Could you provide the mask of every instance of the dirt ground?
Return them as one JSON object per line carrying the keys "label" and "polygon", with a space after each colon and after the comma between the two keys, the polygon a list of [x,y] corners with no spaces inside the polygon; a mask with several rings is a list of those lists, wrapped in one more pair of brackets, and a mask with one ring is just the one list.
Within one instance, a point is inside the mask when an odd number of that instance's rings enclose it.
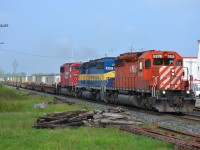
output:
{"label": "dirt ground", "polygon": [[200,99],[198,99],[200,98],[196,99],[196,104],[195,105],[196,107],[200,107]]}

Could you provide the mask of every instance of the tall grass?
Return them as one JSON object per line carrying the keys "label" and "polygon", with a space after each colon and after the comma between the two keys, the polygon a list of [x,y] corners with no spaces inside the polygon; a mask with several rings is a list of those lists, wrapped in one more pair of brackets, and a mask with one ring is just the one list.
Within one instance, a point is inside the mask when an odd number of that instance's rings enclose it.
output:
{"label": "tall grass", "polygon": [[13,89],[8,89],[1,86],[0,89],[0,94],[3,90],[5,94],[12,93],[11,95],[7,95],[1,94],[4,98],[0,97],[0,104],[7,104],[0,109],[2,113],[0,113],[0,149],[7,150],[13,150],[17,149],[24,150],[30,149],[35,150],[47,150],[60,150],[64,149],[69,150],[74,150],[81,149],[86,150],[91,149],[98,150],[105,149],[103,150],[118,149],[126,150],[128,149],[132,150],[133,149],[140,150],[171,149],[171,145],[167,143],[147,137],[135,135],[126,132],[120,131],[115,128],[105,128],[83,127],[78,128],[74,129],[62,129],[58,130],[42,129],[37,129],[33,128],[34,123],[38,117],[42,116],[48,113],[61,112],[71,110],[83,109],[85,108],[89,109],[91,108],[80,105],[71,105],[71,106],[59,104],[60,105],[49,105],[43,109],[36,109],[33,107],[36,103],[47,102],[52,100],[52,98],[43,96],[36,95],[26,96],[22,96],[25,94],[22,90],[17,91]]}
{"label": "tall grass", "polygon": [[23,98],[21,94],[12,89],[9,88],[5,88],[1,83],[0,85],[0,99],[3,100],[7,100],[8,101],[14,99],[16,100],[17,99]]}
{"label": "tall grass", "polygon": [[2,85],[0,85],[0,112],[16,112],[21,110],[23,106],[21,103],[24,99],[25,101],[25,97],[23,97],[22,93],[18,92],[17,93],[14,89],[6,88]]}

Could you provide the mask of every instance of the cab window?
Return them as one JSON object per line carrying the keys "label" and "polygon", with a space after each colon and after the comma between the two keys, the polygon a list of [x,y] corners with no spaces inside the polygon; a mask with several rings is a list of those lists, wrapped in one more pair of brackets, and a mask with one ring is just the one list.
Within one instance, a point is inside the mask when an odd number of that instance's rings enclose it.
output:
{"label": "cab window", "polygon": [[177,60],[176,65],[178,66],[182,66],[182,60]]}
{"label": "cab window", "polygon": [[166,66],[174,65],[174,60],[172,59],[165,59],[164,64]]}
{"label": "cab window", "polygon": [[60,73],[63,73],[64,71],[64,67],[60,67]]}
{"label": "cab window", "polygon": [[152,60],[148,59],[146,60],[145,61],[145,69],[150,69],[151,67],[151,61]]}
{"label": "cab window", "polygon": [[73,70],[79,70],[79,66],[75,66],[74,65]]}
{"label": "cab window", "polygon": [[153,65],[162,65],[163,64],[163,60],[161,59],[154,59],[153,61]]}
{"label": "cab window", "polygon": [[85,74],[86,72],[86,68],[84,67],[82,67],[82,73]]}
{"label": "cab window", "polygon": [[103,69],[104,67],[104,62],[98,62],[97,65],[97,69]]}

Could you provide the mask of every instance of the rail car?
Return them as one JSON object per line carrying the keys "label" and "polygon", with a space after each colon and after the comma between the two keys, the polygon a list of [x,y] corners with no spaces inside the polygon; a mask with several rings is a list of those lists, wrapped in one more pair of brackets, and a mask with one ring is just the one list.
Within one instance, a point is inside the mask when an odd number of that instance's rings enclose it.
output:
{"label": "rail car", "polygon": [[[60,75],[35,75],[37,76],[32,76],[14,77],[7,77],[2,79],[2,83],[6,85],[10,85],[11,86],[23,88],[33,90],[44,92],[54,93],[58,93],[57,90],[57,86],[60,81]],[[17,81],[15,80],[16,78],[17,80]]]}
{"label": "rail car", "polygon": [[107,57],[99,59],[98,59],[83,63],[80,68],[80,70],[77,87],[76,86],[77,90],[76,91],[78,96],[90,99],[101,100],[105,100],[106,102],[106,88],[112,87],[114,82],[115,72],[114,73],[115,65],[115,58],[113,57]]}
{"label": "rail car", "polygon": [[168,51],[151,50],[147,51],[130,53],[124,53],[117,57],[108,57],[92,60],[82,63],[65,63],[60,68],[60,76],[34,76],[17,78],[12,77],[1,79],[4,84],[51,93],[64,93],[71,96],[81,97],[109,103],[119,103],[119,104],[135,106],[152,110],[156,110],[160,112],[188,112],[193,111],[195,104],[195,96],[191,84],[193,79],[188,77],[183,65],[183,58],[177,53],[173,51]]}
{"label": "rail car", "polygon": [[60,82],[59,82],[57,87],[58,93],[66,94],[72,96],[77,96],[74,94],[76,94],[75,90],[77,85],[79,73],[79,69],[82,63],[81,62],[77,62],[75,63],[67,63],[63,64],[60,68]]}

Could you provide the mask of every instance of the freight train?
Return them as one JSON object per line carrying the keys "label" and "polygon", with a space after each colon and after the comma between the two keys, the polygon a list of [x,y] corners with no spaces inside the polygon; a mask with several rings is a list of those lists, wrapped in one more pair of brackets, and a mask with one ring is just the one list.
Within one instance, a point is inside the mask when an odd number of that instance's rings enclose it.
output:
{"label": "freight train", "polygon": [[60,81],[55,77],[50,80],[49,83],[45,81],[46,76],[38,77],[33,76],[31,81],[26,80],[24,83],[23,79],[28,77],[22,77],[21,81],[19,80],[15,81],[7,79],[3,79],[5,84],[47,92],[60,93],[64,93],[68,95],[82,98],[91,99],[98,101],[103,101],[106,103],[115,103],[134,106],[161,112],[188,112],[193,111],[195,104],[195,98],[191,83],[192,83],[192,78],[185,78],[185,74],[187,74],[183,66],[183,58],[177,53],[173,51],[168,51],[151,50],[147,51],[130,53],[124,53],[117,57],[107,57],[99,59],[91,60],[87,62],[65,63],[60,68]]}

